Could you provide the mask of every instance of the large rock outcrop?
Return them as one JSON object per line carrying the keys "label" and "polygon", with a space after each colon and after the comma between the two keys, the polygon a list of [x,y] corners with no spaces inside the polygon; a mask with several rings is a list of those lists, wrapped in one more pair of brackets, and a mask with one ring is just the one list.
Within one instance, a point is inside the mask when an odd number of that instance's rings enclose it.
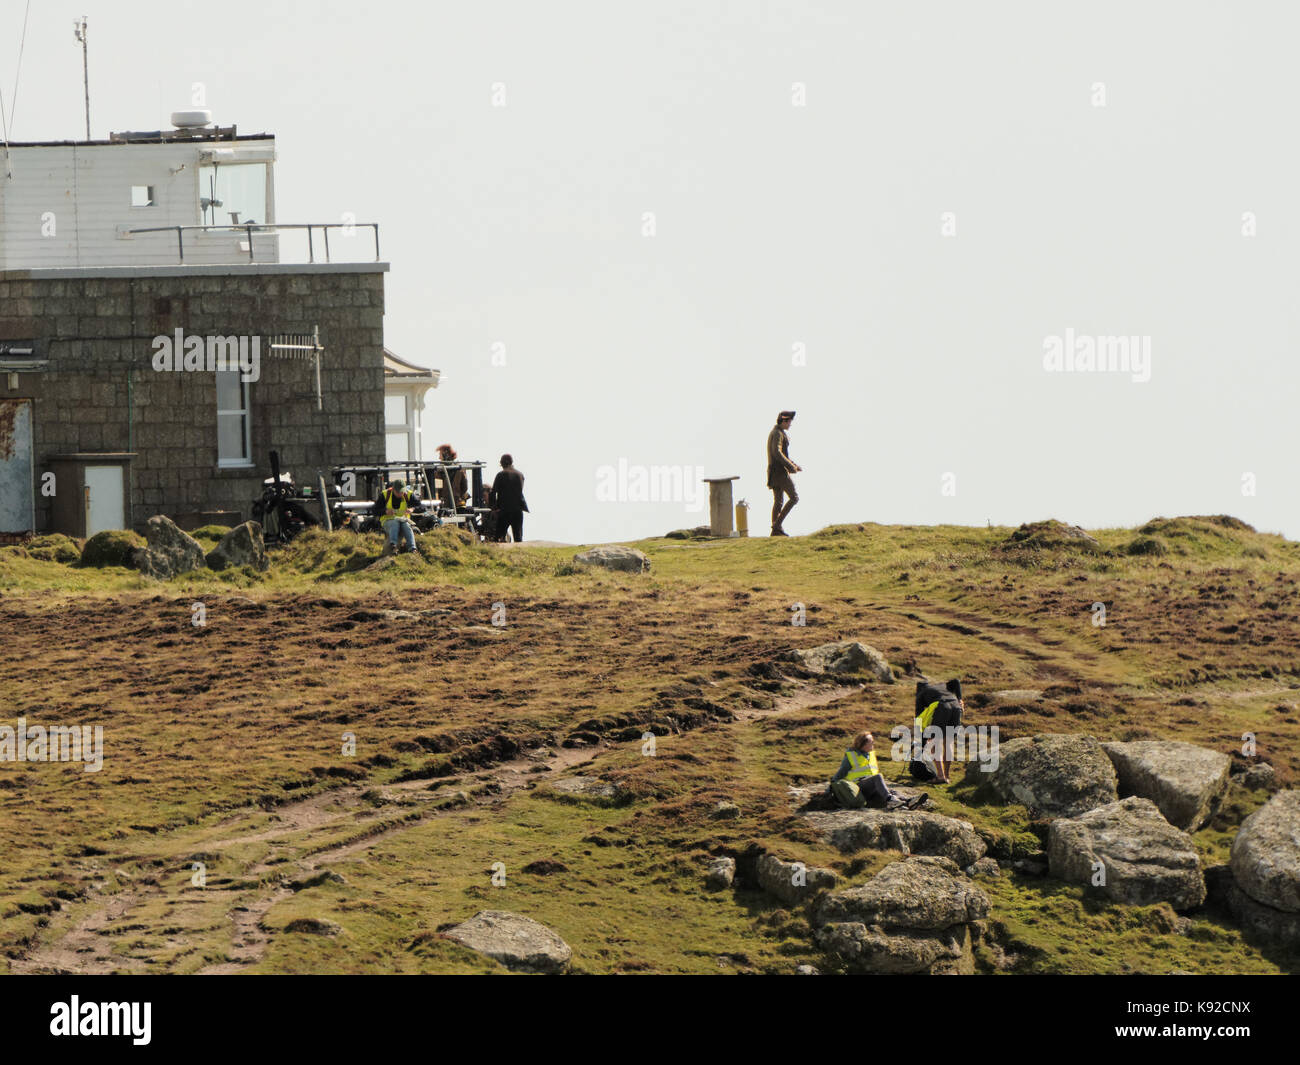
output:
{"label": "large rock outcrop", "polygon": [[205,554],[199,542],[178,528],[172,520],[161,514],[148,519],[145,530],[146,546],[133,552],[132,563],[145,576],[166,580],[196,569],[204,568],[206,564]]}
{"label": "large rock outcrop", "polygon": [[443,933],[446,937],[497,960],[510,968],[529,972],[560,973],[568,970],[572,954],[570,947],[550,928],[528,917],[506,911],[484,910]]}
{"label": "large rock outcrop", "polygon": [[1300,946],[1300,791],[1290,790],[1277,793],[1267,804],[1244,820],[1231,848],[1230,866],[1234,882],[1228,896],[1230,908],[1244,926],[1258,936],[1293,947]]}
{"label": "large rock outcrop", "polygon": [[1116,772],[1101,743],[1093,737],[1069,734],[1044,734],[1013,740],[1001,745],[999,767],[989,774],[989,782],[996,793],[1006,801],[1022,803],[1035,818],[1072,817],[1118,800]]}
{"label": "large rock outcrop", "polygon": [[208,567],[215,570],[248,566],[263,572],[270,566],[265,546],[262,526],[256,522],[249,521],[241,524],[225,533],[214,549],[208,553],[206,560]]}
{"label": "large rock outcrop", "polygon": [[989,914],[989,898],[975,883],[961,875],[955,863],[941,857],[914,857],[894,862],[863,885],[823,896],[814,908],[813,916],[818,944],[859,972],[906,974],[973,974],[972,933]]}
{"label": "large rock outcrop", "polygon": [[1152,801],[1134,796],[1089,811],[1075,818],[1052,821],[1047,848],[1050,874],[1066,881],[1092,885],[1114,901],[1132,905],[1149,905],[1164,901],[1178,910],[1196,908],[1206,900],[1206,888],[1198,853],[1189,835],[1169,824]]}
{"label": "large rock outcrop", "polygon": [[1175,741],[1104,742],[1103,748],[1115,767],[1119,793],[1126,796],[1133,795],[1152,800],[1170,825],[1192,833],[1207,823],[1217,808],[1228,786],[1231,759],[1225,754],[1192,744]]}
{"label": "large rock outcrop", "polygon": [[809,649],[797,649],[787,653],[787,659],[797,663],[810,672],[817,674],[846,674],[869,673],[882,683],[894,683],[893,674],[884,656],[874,648],[857,641],[841,641],[822,645]]}
{"label": "large rock outcrop", "polygon": [[850,853],[865,849],[898,850],[905,854],[940,856],[950,859],[963,869],[986,854],[986,845],[970,823],[935,813],[923,811],[842,810],[810,811],[803,817],[833,845],[843,852]]}

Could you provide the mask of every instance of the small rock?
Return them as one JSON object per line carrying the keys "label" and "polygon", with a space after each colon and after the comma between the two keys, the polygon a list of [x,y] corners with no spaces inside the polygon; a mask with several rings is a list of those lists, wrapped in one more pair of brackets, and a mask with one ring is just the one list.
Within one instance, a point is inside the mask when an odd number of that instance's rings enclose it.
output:
{"label": "small rock", "polygon": [[719,801],[713,808],[709,815],[711,819],[720,820],[733,820],[740,817],[740,809],[736,804],[726,801]]}
{"label": "small rock", "polygon": [[1241,786],[1251,790],[1265,790],[1273,788],[1276,783],[1276,774],[1272,765],[1260,762],[1250,766],[1240,777]]}
{"label": "small rock", "polygon": [[545,790],[574,801],[587,801],[600,805],[616,805],[626,797],[625,793],[614,784],[597,778],[581,776],[554,779],[545,782],[540,786]]}
{"label": "small rock", "polygon": [[706,876],[706,885],[713,890],[721,890],[733,886],[736,868],[735,858],[724,856],[714,858],[710,862]]}
{"label": "small rock", "polygon": [[1012,869],[1016,872],[1026,876],[1039,877],[1046,875],[1047,867],[1046,863],[1025,859],[1017,859],[1012,862]]}
{"label": "small rock", "polygon": [[642,551],[622,546],[606,545],[592,548],[574,555],[574,564],[598,567],[616,571],[640,573],[647,572],[651,569],[650,559]]}
{"label": "small rock", "polygon": [[506,911],[483,910],[468,920],[447,930],[444,935],[448,938],[495,959],[512,969],[531,972],[560,973],[568,970],[572,955],[571,948],[550,928],[528,917]]}
{"label": "small rock", "polygon": [[796,975],[820,975],[820,971],[815,967],[809,964],[801,964],[797,966],[795,971]]}
{"label": "small rock", "polygon": [[269,560],[265,549],[262,525],[249,520],[225,533],[216,546],[206,557],[207,566],[215,571],[227,568],[249,566],[258,571],[266,571],[269,567]]}
{"label": "small rock", "polygon": [[206,567],[206,559],[202,546],[165,516],[156,515],[148,519],[145,530],[146,547],[135,551],[132,556],[132,563],[143,575],[161,580],[166,580],[190,571]]}
{"label": "small rock", "polygon": [[816,867],[810,868],[799,862],[786,862],[770,854],[766,854],[759,858],[756,868],[758,882],[761,889],[788,905],[796,905],[810,900],[822,891],[834,888],[838,878],[832,870]]}
{"label": "small rock", "polygon": [[883,683],[894,683],[893,673],[883,655],[874,648],[857,641],[843,641],[821,645],[810,649],[798,649],[787,652],[786,659],[797,662],[810,672],[817,674],[847,674],[870,673]]}
{"label": "small rock", "polygon": [[986,856],[979,859],[965,869],[966,875],[971,876],[978,876],[997,877],[1001,875],[1001,868],[997,860]]}

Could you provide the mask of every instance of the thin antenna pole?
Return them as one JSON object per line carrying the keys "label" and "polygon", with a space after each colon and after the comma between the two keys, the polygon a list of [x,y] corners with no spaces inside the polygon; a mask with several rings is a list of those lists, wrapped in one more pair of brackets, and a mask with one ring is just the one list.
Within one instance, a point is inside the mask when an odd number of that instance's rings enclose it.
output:
{"label": "thin antenna pole", "polygon": [[75,31],[77,40],[83,44],[83,77],[85,100],[86,141],[91,140],[90,121],[90,110],[88,72],[88,21],[86,15],[74,20]]}

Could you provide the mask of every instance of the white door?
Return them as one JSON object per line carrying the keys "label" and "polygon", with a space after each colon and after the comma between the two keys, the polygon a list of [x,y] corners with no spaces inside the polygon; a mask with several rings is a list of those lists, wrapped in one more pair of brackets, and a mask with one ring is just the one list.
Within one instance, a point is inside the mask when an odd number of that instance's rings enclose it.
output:
{"label": "white door", "polygon": [[87,493],[86,534],[87,538],[105,529],[122,529],[124,525],[124,478],[122,466],[103,465],[99,466],[86,466],[85,471],[85,482]]}
{"label": "white door", "polygon": [[34,530],[32,419],[32,401],[28,399],[0,399],[0,533],[26,533]]}

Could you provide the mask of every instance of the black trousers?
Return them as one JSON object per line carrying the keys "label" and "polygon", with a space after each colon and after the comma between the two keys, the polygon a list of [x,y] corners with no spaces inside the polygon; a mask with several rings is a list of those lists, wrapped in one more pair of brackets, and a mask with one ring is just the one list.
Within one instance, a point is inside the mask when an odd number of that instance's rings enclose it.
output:
{"label": "black trousers", "polygon": [[514,542],[518,543],[523,541],[522,531],[523,525],[523,511],[514,512],[506,511],[501,511],[498,521],[497,534],[500,541],[505,543],[507,529],[513,533]]}

